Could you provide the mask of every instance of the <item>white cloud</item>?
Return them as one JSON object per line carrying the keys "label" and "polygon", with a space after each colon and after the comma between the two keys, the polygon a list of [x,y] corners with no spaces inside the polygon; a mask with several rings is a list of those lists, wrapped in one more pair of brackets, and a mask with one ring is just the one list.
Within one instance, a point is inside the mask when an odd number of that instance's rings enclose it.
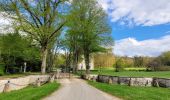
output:
{"label": "white cloud", "polygon": [[162,24],[169,23],[170,21],[170,0],[99,0],[99,2],[102,6],[108,13],[111,18],[112,21],[114,22],[119,21],[119,22],[123,21],[124,22],[128,25],[133,23],[135,25],[149,26]]}
{"label": "white cloud", "polygon": [[12,32],[13,31],[12,24],[13,21],[7,16],[8,15],[2,12],[0,12],[0,34],[9,33],[7,32]]}
{"label": "white cloud", "polygon": [[122,56],[131,56],[129,57],[136,56],[157,56],[161,54],[161,53],[166,51],[170,51],[170,35],[168,35],[163,37],[162,37],[158,39],[150,39],[142,41],[138,41],[134,38],[128,38],[116,41],[113,52],[117,55]]}

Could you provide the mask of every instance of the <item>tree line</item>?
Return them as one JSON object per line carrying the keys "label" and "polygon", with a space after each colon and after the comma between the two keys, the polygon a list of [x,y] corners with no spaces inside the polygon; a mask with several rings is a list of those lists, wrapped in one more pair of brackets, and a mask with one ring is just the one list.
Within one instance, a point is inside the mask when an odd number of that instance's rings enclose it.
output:
{"label": "tree line", "polygon": [[170,51],[167,51],[156,57],[150,57],[136,56],[131,58],[127,57],[117,57],[115,63],[114,62],[113,67],[117,68],[117,70],[123,70],[123,68],[128,68],[133,67],[140,68],[142,67],[147,69],[145,70],[152,71],[166,71],[170,70]]}
{"label": "tree line", "polygon": [[[8,68],[8,64],[12,64],[12,62],[16,63],[18,58],[22,57],[22,61],[18,62],[37,62],[41,61],[35,66],[39,66],[41,63],[41,73],[44,74],[50,67],[54,66],[54,61],[58,54],[58,52],[64,51],[65,55],[65,66],[69,66],[72,65],[73,71],[76,72],[78,63],[83,57],[85,59],[86,69],[86,73],[89,73],[90,66],[89,64],[91,55],[96,52],[106,52],[107,48],[105,47],[112,45],[113,41],[111,37],[111,29],[107,18],[108,18],[106,13],[98,3],[97,0],[72,0],[71,2],[68,0],[31,0],[33,1],[27,0],[0,0],[0,11],[5,12],[4,16],[12,19],[13,29],[16,31],[0,37],[4,40],[1,47],[1,56],[2,60],[5,64],[6,68]],[[12,38],[12,40],[8,39],[4,39],[2,38]],[[15,44],[6,44],[13,42]],[[13,65],[18,66],[15,64],[13,64]]]}

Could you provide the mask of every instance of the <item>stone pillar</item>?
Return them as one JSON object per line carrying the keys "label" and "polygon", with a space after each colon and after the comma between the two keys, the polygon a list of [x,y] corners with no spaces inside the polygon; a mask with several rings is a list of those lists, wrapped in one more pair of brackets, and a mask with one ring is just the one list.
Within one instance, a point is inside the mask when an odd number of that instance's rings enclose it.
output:
{"label": "stone pillar", "polygon": [[55,78],[55,74],[53,74],[50,78],[50,83],[53,83]]}
{"label": "stone pillar", "polygon": [[41,83],[40,78],[38,78],[36,84],[37,87],[41,86]]}
{"label": "stone pillar", "polygon": [[158,78],[155,78],[154,76],[153,80],[153,84],[152,82],[153,86],[157,87],[161,87],[159,85]]}
{"label": "stone pillar", "polygon": [[108,83],[111,84],[113,83],[112,79],[113,78],[109,77]]}
{"label": "stone pillar", "polygon": [[9,81],[5,84],[3,92],[10,92],[10,81]]}
{"label": "stone pillar", "polygon": [[129,80],[129,86],[133,86],[133,81],[131,77]]}

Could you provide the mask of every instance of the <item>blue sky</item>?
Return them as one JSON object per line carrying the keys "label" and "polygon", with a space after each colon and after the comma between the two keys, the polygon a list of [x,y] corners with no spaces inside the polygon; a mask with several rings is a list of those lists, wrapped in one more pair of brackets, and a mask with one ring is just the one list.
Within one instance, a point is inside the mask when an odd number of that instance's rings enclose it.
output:
{"label": "blue sky", "polygon": [[115,40],[118,40],[131,37],[135,38],[135,39],[140,41],[148,39],[152,39],[155,38],[153,39],[159,38],[166,35],[170,35],[170,24],[166,24],[153,26],[134,26],[132,27],[119,25],[118,23],[111,23],[112,29],[112,35]]}
{"label": "blue sky", "polygon": [[98,0],[101,5],[103,8],[107,13],[109,17],[110,24],[112,28],[112,35],[115,41],[115,45],[113,48],[113,52],[115,55],[124,56],[131,56],[129,57],[136,56],[158,56],[162,53],[168,51],[170,51],[170,0]]}

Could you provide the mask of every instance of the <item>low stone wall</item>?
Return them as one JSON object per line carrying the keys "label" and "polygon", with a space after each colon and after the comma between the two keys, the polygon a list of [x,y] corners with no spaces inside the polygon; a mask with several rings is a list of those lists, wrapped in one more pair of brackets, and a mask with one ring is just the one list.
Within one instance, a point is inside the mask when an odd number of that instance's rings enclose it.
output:
{"label": "low stone wall", "polygon": [[152,86],[153,80],[153,78],[130,78],[130,82],[129,85],[132,86]]}
{"label": "low stone wall", "polygon": [[153,78],[153,86],[157,87],[161,87],[170,88],[170,79],[168,78]]}
{"label": "low stone wall", "polygon": [[6,87],[4,86],[8,84],[8,91],[17,90],[21,89],[25,87],[26,87],[31,84],[34,84],[38,81],[36,80],[44,81],[44,82],[49,80],[50,76],[51,75],[32,75],[28,76],[22,77],[12,79],[8,79],[0,80],[0,93],[3,92]]}
{"label": "low stone wall", "polygon": [[[137,77],[123,77],[115,76],[103,75],[99,75],[95,77],[96,81],[104,83],[114,84],[118,84],[132,86],[149,86],[162,87],[169,88],[170,86],[170,79],[166,78],[153,78]],[[84,79],[91,80],[93,79],[94,80],[92,77],[94,77],[93,75],[89,75],[85,77],[84,78]]]}
{"label": "low stone wall", "polygon": [[87,80],[91,80],[96,81],[98,79],[98,75],[92,74],[88,75],[82,75],[81,78]]}

